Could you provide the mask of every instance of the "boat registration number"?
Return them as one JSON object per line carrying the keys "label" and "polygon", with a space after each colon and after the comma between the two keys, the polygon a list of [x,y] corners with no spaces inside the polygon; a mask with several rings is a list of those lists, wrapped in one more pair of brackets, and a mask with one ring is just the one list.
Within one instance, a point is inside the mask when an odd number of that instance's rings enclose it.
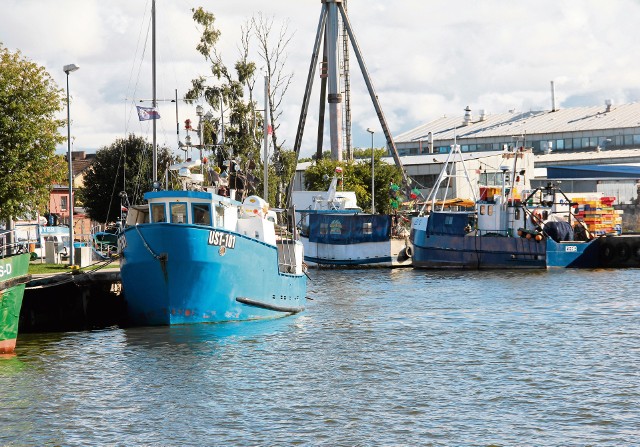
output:
{"label": "boat registration number", "polygon": [[11,274],[12,270],[12,266],[11,264],[7,264],[4,266],[0,266],[0,277],[7,275],[7,276]]}
{"label": "boat registration number", "polygon": [[572,246],[570,245],[565,247],[565,252],[577,252],[577,246]]}
{"label": "boat registration number", "polygon": [[230,249],[235,249],[236,236],[227,233],[216,231],[211,231],[209,236],[208,243],[210,245],[219,246],[223,246]]}

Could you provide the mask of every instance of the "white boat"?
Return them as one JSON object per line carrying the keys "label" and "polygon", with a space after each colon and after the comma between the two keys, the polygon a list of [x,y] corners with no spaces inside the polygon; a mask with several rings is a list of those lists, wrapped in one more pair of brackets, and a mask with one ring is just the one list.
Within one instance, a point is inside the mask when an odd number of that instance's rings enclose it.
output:
{"label": "white boat", "polygon": [[338,191],[338,172],[336,172],[327,191],[294,191],[292,199],[298,216],[300,239],[303,243],[306,263],[311,266],[340,267],[398,267],[411,266],[411,248],[409,240],[409,230],[404,224],[409,222],[402,215],[366,214],[357,204],[355,191]]}

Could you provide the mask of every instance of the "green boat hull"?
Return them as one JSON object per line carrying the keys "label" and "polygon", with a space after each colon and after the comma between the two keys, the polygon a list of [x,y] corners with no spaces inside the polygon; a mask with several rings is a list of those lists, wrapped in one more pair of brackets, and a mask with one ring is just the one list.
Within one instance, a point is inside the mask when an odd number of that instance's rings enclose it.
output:
{"label": "green boat hull", "polygon": [[30,253],[11,256],[4,258],[0,258],[0,354],[4,354],[13,353],[15,349],[21,307],[26,283],[29,279],[28,272]]}

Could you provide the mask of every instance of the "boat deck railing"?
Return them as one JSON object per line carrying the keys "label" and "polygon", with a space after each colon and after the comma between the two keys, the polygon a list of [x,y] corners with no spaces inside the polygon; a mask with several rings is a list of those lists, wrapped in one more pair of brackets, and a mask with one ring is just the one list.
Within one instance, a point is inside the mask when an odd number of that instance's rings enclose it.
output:
{"label": "boat deck railing", "polygon": [[17,229],[12,230],[0,230],[0,258],[29,252],[29,244],[35,241],[27,240],[21,240],[18,238]]}

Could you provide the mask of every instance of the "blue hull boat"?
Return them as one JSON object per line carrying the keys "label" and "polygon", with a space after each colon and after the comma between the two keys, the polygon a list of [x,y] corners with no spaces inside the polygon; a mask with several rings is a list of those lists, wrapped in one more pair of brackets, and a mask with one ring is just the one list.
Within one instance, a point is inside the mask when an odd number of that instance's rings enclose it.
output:
{"label": "blue hull boat", "polygon": [[[435,195],[440,183],[448,176],[447,165],[455,155],[460,155],[459,148],[454,146],[431,195],[430,212],[424,213],[426,206],[418,217],[412,219],[411,240],[413,247],[413,266],[418,268],[497,269],[592,268],[602,266],[602,257],[599,239],[593,239],[583,222],[578,221],[573,212],[574,203],[558,188],[552,184],[531,191],[523,179],[525,171],[517,168],[518,160],[530,157],[531,151],[522,149],[516,152],[506,152],[502,155],[505,161],[498,172],[490,173],[490,177],[495,179],[497,183],[485,185],[479,199],[471,201],[459,199],[436,201]],[[511,167],[505,162],[512,162]]]}
{"label": "blue hull boat", "polygon": [[210,192],[198,191],[156,191],[144,195],[149,202],[148,212],[143,208],[131,219],[150,222],[126,226],[119,239],[121,257],[121,276],[124,295],[127,303],[129,320],[132,325],[164,325],[245,320],[273,317],[303,311],[306,297],[306,276],[303,270],[303,245],[293,237],[276,237],[274,222],[265,215],[252,213],[257,207],[247,208],[249,202],[259,203],[258,209],[263,209],[265,204],[253,195],[242,204]]}

